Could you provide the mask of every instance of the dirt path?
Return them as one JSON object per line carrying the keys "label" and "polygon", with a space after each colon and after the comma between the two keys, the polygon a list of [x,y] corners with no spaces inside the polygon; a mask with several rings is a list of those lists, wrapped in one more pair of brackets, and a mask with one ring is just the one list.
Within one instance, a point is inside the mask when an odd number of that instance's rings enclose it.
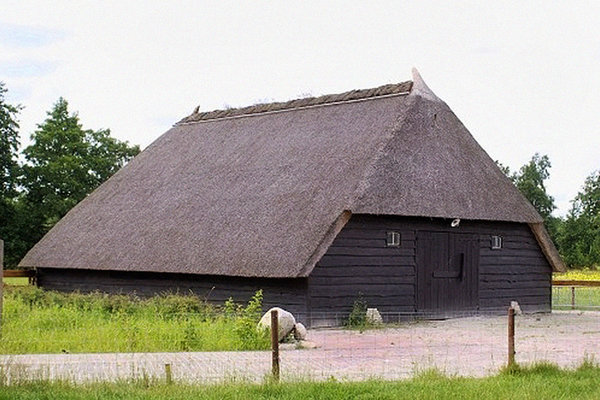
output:
{"label": "dirt path", "polygon": [[[440,321],[423,321],[364,332],[341,330],[314,330],[309,332],[309,339],[319,345],[318,349],[286,350],[281,351],[282,378],[287,380],[302,379],[320,379],[358,380],[373,377],[391,379],[410,377],[416,372],[435,367],[448,374],[482,376],[494,373],[506,362],[506,317],[472,317]],[[231,380],[262,382],[270,371],[271,352],[198,352],[194,353],[139,353],[26,355],[0,356],[1,374],[4,379],[65,379],[81,382],[86,381],[128,379],[134,378],[165,379],[165,363],[171,364],[174,380],[217,382]],[[567,367],[577,366],[585,357],[600,362],[600,312],[556,312],[550,315],[517,316],[516,325],[516,359],[520,364],[546,360]]]}

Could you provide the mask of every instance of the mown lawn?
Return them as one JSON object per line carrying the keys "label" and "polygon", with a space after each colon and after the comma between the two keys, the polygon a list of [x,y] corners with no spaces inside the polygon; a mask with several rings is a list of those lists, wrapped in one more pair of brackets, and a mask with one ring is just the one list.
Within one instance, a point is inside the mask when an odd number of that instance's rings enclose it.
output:
{"label": "mown lawn", "polygon": [[42,382],[0,387],[0,399],[50,399],[73,400],[128,399],[216,399],[388,399],[473,399],[482,400],[511,399],[600,399],[600,368],[588,364],[574,371],[561,370],[551,365],[541,365],[522,370],[501,373],[496,376],[485,378],[447,378],[433,371],[425,373],[411,380],[391,382],[385,381],[371,381],[352,383],[343,383],[332,381],[319,383],[309,382],[273,384],[227,384],[212,386],[155,383],[151,382],[111,383],[82,385]]}
{"label": "mown lawn", "polygon": [[123,295],[87,294],[64,294],[30,287],[5,287],[2,335],[0,342],[0,354],[38,353],[125,352],[200,351],[268,349],[269,345],[268,334],[257,330],[256,325],[261,315],[261,297],[260,292],[245,308],[229,302],[227,307],[218,309],[194,296],[183,296],[169,294],[146,299]]}

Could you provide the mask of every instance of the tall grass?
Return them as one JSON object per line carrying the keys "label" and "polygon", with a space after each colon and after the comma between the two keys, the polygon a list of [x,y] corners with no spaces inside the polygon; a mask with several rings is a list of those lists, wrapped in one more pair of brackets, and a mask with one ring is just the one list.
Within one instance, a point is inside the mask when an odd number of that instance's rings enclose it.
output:
{"label": "tall grass", "polygon": [[306,382],[275,384],[269,383],[260,385],[254,384],[191,385],[179,383],[168,385],[162,382],[141,381],[116,383],[101,383],[78,385],[62,382],[45,382],[23,383],[10,386],[0,387],[0,399],[61,399],[65,400],[134,399],[233,399],[412,399],[470,399],[485,400],[508,399],[512,400],[525,399],[600,399],[600,370],[597,366],[585,365],[575,370],[563,370],[551,365],[545,364],[528,368],[518,368],[485,378],[470,378],[448,377],[435,371],[427,371],[410,380],[392,382],[376,380],[350,383],[331,380],[327,382]]}
{"label": "tall grass", "polygon": [[145,299],[133,296],[77,293],[67,294],[44,290],[34,287],[13,287],[5,289],[2,335],[0,342],[0,354],[29,353],[136,352],[248,350],[267,349],[269,345],[267,332],[256,330],[256,324],[260,316],[262,293],[258,292],[247,306],[236,305],[226,313],[196,297],[167,294]]}

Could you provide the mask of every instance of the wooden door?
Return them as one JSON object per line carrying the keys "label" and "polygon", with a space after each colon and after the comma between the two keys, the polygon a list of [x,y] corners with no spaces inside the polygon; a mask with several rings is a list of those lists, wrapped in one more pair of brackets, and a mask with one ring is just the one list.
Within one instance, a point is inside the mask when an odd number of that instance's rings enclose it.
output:
{"label": "wooden door", "polygon": [[474,234],[421,231],[417,235],[417,310],[428,312],[477,310],[478,305],[478,277],[479,247],[478,236]]}

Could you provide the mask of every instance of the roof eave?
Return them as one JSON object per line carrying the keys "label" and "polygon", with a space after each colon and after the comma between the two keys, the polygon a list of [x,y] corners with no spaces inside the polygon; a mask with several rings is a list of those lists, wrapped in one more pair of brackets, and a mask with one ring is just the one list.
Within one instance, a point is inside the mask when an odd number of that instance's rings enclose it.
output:
{"label": "roof eave", "polygon": [[530,223],[528,224],[549,264],[551,265],[553,272],[566,272],[567,269],[566,265],[559,254],[543,223]]}
{"label": "roof eave", "polygon": [[316,264],[325,254],[337,236],[351,218],[352,214],[350,210],[344,210],[336,219],[329,228],[321,241],[298,274],[297,277],[308,277],[316,265]]}

